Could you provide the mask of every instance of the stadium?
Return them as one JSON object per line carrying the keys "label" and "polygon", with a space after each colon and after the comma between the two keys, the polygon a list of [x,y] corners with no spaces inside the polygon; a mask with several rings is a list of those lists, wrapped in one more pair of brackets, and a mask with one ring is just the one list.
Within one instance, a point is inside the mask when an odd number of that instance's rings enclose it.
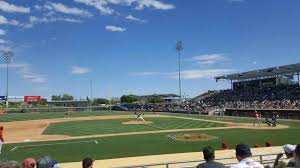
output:
{"label": "stadium", "polygon": [[[276,154],[282,150],[279,146],[288,143],[297,145],[300,126],[299,120],[299,90],[299,81],[294,81],[294,76],[299,80],[300,64],[288,65],[223,76],[216,77],[216,81],[225,80],[231,80],[232,85],[231,89],[219,91],[210,91],[183,103],[173,102],[149,103],[142,102],[130,103],[121,103],[122,111],[110,110],[104,107],[98,110],[96,106],[74,107],[68,107],[68,103],[78,103],[82,106],[82,102],[61,101],[65,107],[29,108],[24,111],[12,108],[1,115],[1,124],[5,129],[5,144],[2,151],[1,157],[10,160],[21,160],[29,156],[35,158],[48,155],[58,159],[61,167],[80,167],[80,160],[87,156],[97,160],[95,164],[103,165],[101,167],[191,167],[202,160],[198,159],[200,149],[208,145],[217,149],[217,160],[228,165],[235,163],[233,150],[238,143],[246,143],[253,147],[254,155],[259,162],[266,165],[274,162]],[[270,118],[275,113],[280,116],[277,126],[268,126],[265,122],[264,118]],[[261,115],[259,126],[253,124],[255,111],[259,111]],[[142,115],[145,121],[138,121],[137,113]]]}
{"label": "stadium", "polygon": [[300,168],[300,71],[299,52],[300,34],[299,11],[300,1],[295,0],[285,1],[230,0],[192,0],[188,1],[170,0],[62,0],[33,1],[0,0],[0,168],[280,168],[291,167]]}

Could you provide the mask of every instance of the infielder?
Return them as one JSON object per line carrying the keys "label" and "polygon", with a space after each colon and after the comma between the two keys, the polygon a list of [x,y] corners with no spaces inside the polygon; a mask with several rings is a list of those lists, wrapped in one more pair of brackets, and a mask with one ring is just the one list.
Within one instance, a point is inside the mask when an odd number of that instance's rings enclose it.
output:
{"label": "infielder", "polygon": [[1,155],[2,145],[4,143],[3,132],[3,126],[0,126],[0,153]]}
{"label": "infielder", "polygon": [[257,122],[258,123],[260,128],[260,118],[261,114],[260,116],[259,112],[255,111],[255,119],[253,123],[253,128]]}

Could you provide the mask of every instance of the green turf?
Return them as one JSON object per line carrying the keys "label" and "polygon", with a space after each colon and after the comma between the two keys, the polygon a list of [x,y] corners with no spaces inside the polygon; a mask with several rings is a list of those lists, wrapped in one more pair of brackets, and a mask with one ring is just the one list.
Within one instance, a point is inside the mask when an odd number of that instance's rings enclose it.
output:
{"label": "green turf", "polygon": [[120,123],[124,122],[131,121],[136,119],[123,119],[103,120],[81,121],[74,121],[57,123],[53,123],[49,125],[47,129],[42,134],[47,134],[77,136],[89,135],[104,134],[114,133],[131,132],[149,131],[160,130],[183,129],[196,128],[219,127],[223,127],[224,124],[209,122],[177,118],[146,118],[147,121],[154,122],[150,124],[140,125],[125,125]]}
{"label": "green turf", "polygon": [[[63,118],[65,114],[65,112],[44,112],[38,113],[40,112],[37,112],[33,113],[16,113],[0,115],[0,122],[22,121],[31,120],[46,119],[59,118]],[[121,112],[111,111],[113,112],[105,111],[94,111],[92,112],[87,111],[83,112],[73,112],[69,113],[69,117],[81,117],[94,116],[113,115],[124,115],[133,114],[133,112]]]}
{"label": "green turf", "polygon": [[[100,143],[97,145],[92,142],[87,142],[80,144],[67,144],[61,145],[29,147],[19,148],[13,151],[9,151],[19,144],[13,144],[5,145],[2,157],[4,159],[22,160],[26,157],[33,157],[37,158],[46,154],[51,156],[61,162],[66,162],[79,161],[88,156],[97,159],[105,159],[125,157],[172,153],[187,152],[199,152],[205,146],[209,145],[217,149],[220,149],[222,141],[226,141],[232,149],[237,143],[246,143],[252,146],[255,144],[260,144],[263,146],[265,141],[271,140],[274,145],[282,145],[288,143],[295,144],[299,143],[299,129],[281,130],[272,130],[268,131],[264,130],[258,130],[233,129],[229,130],[192,131],[188,133],[205,133],[211,135],[217,136],[220,138],[209,141],[192,141],[186,142],[173,140],[166,136],[175,133],[165,133],[142,135],[121,136],[113,137],[99,138],[95,139]],[[57,141],[55,142],[44,142],[20,144],[19,145],[54,143],[58,143]],[[96,140],[94,139],[82,139],[84,140],[62,141],[58,142],[71,142],[91,140]]]}

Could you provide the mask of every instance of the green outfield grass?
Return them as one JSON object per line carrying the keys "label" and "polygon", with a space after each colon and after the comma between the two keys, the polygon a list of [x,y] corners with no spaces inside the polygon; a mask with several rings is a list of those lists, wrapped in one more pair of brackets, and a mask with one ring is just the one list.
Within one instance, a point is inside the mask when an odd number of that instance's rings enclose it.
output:
{"label": "green outfield grass", "polygon": [[[266,141],[272,141],[274,145],[282,145],[287,143],[294,144],[299,144],[300,134],[300,122],[296,121],[283,121],[279,124],[289,125],[291,128],[280,130],[263,130],[241,129],[212,130],[200,131],[190,131],[184,133],[203,133],[219,137],[220,138],[209,141],[177,141],[168,137],[168,135],[181,133],[166,133],[148,134],[124,136],[73,140],[42,142],[15,144],[4,144],[1,159],[8,159],[20,161],[27,157],[32,157],[37,158],[44,155],[49,155],[61,162],[67,162],[80,161],[85,157],[89,156],[95,159],[107,159],[125,157],[150,155],[189,152],[200,152],[204,146],[209,145],[217,149],[221,149],[221,142],[226,141],[232,149],[237,143],[246,143],[252,146],[259,143],[262,147]],[[244,122],[252,122],[254,119],[212,117],[193,115],[183,115],[186,117],[207,119],[212,120],[227,121],[239,123]],[[173,128],[182,127],[181,123],[194,122],[193,120],[186,120],[182,119],[182,121],[178,121],[180,124],[173,124]],[[69,122],[73,125],[69,129],[75,126],[79,129],[83,129],[83,126],[81,122]],[[39,114],[41,118],[56,118],[47,113],[43,114]],[[105,131],[109,132],[112,130],[106,129],[102,129],[100,125],[98,125],[95,131]],[[71,132],[72,136],[83,135],[79,132]],[[162,126],[164,122],[156,124],[162,124],[161,127],[167,127],[171,122]],[[63,135],[68,130],[59,129]],[[96,124],[103,124],[102,122],[94,121],[90,121]],[[51,131],[52,124],[46,131]],[[68,122],[63,123],[59,123],[62,126]],[[98,145],[93,141],[97,139]],[[93,134],[94,129],[88,134]],[[124,128],[113,128],[119,130]],[[101,113],[101,115],[106,115],[106,113]],[[152,118],[159,120],[162,118]],[[82,115],[80,112],[76,115]],[[100,115],[100,113],[96,113],[95,115]],[[14,147],[16,150],[11,151]],[[179,116],[183,114],[175,114]],[[141,128],[133,128],[137,130]],[[128,131],[132,131],[131,129],[127,129]],[[56,127],[60,125],[53,125]],[[83,121],[85,124],[87,121]]]}
{"label": "green outfield grass", "polygon": [[[22,121],[31,120],[46,119],[59,118],[63,118],[65,114],[64,112],[36,112],[34,113],[20,113],[6,114],[0,115],[0,123],[3,122]],[[94,111],[92,112],[86,111],[84,112],[69,112],[69,117],[82,117],[95,116],[114,115],[126,115],[133,114],[133,112],[121,112],[111,111],[113,112],[107,111]]]}
{"label": "green outfield grass", "polygon": [[149,121],[154,123],[142,125],[125,125],[120,123],[124,122],[131,121],[136,119],[123,119],[103,120],[81,121],[74,121],[58,123],[53,123],[49,125],[47,129],[42,134],[47,134],[77,136],[90,135],[115,133],[130,132],[150,131],[159,130],[183,129],[196,128],[219,127],[224,127],[224,124],[209,122],[177,118],[173,118],[144,118]]}
{"label": "green outfield grass", "polygon": [[[186,142],[173,140],[166,136],[173,134],[177,133],[166,133],[138,135],[124,136],[111,137],[91,139],[86,139],[67,141],[43,142],[37,143],[13,144],[5,145],[3,153],[1,156],[4,159],[11,159],[20,161],[26,157],[32,157],[37,158],[46,154],[51,156],[61,162],[67,162],[80,161],[85,157],[89,156],[95,159],[105,159],[125,157],[150,155],[176,153],[187,152],[200,152],[204,146],[209,145],[217,149],[220,149],[222,141],[226,141],[232,149],[237,143],[246,143],[252,146],[255,144],[260,144],[264,147],[264,142],[271,140],[274,145],[282,145],[287,143],[294,144],[299,143],[299,126],[298,129],[278,130],[267,131],[265,130],[250,130],[241,129],[221,130],[199,131],[188,132],[191,133],[203,133],[220,137],[218,139],[207,141],[193,141]],[[26,145],[37,145],[50,144],[52,143],[55,145],[49,146],[26,147]],[[21,145],[25,146],[12,151],[9,151],[17,145]],[[56,144],[54,143],[66,143],[82,142],[82,143],[76,144]],[[97,140],[99,144],[96,144],[91,140]],[[89,142],[83,142],[81,141],[91,141]]]}

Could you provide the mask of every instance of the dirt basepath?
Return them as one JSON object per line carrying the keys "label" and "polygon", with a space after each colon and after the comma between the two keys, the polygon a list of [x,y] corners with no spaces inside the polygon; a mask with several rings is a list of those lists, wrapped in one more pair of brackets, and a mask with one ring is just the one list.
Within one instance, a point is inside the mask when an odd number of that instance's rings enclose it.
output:
{"label": "dirt basepath", "polygon": [[76,139],[91,138],[102,137],[121,136],[132,135],[147,134],[164,133],[168,132],[191,131],[209,130],[226,129],[238,128],[253,129],[283,129],[288,128],[288,126],[280,125],[276,127],[269,127],[265,125],[261,125],[261,127],[254,127],[250,124],[239,124],[227,122],[209,120],[193,118],[173,116],[163,115],[145,115],[144,118],[151,117],[169,117],[185,119],[203,121],[213,122],[218,123],[222,123],[226,124],[225,127],[198,128],[188,129],[159,130],[152,131],[132,132],[121,133],[105,134],[96,135],[80,136],[74,136],[74,137],[62,135],[42,135],[42,132],[47,128],[50,123],[66,122],[73,121],[103,120],[133,118],[137,118],[132,115],[118,115],[116,116],[97,116],[85,117],[67,118],[49,119],[37,120],[23,121],[9,122],[3,123],[5,136],[6,144],[13,143],[33,142],[42,141],[67,140]]}

